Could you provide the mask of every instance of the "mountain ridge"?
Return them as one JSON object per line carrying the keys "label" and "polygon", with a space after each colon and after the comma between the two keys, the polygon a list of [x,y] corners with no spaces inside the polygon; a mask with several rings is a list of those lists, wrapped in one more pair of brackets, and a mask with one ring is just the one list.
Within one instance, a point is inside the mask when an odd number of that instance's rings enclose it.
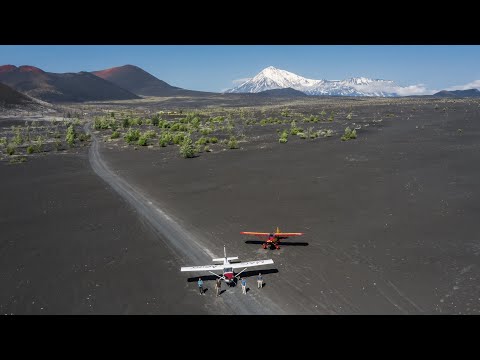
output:
{"label": "mountain ridge", "polygon": [[318,80],[303,77],[285,70],[278,69],[272,66],[269,66],[261,71],[254,77],[233,88],[226,91],[226,93],[256,93],[267,90],[286,88],[291,88],[302,92],[308,95],[350,96],[381,96],[385,97],[392,96],[398,96],[395,90],[398,86],[391,80],[375,79],[371,79],[364,77],[354,77],[343,80],[328,80],[324,79]]}

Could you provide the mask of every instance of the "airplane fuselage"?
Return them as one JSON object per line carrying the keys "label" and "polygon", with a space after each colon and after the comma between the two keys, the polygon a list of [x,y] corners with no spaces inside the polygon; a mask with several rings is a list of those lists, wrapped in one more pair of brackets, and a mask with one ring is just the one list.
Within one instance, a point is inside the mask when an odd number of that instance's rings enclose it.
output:
{"label": "airplane fuselage", "polygon": [[230,261],[226,258],[224,258],[224,265],[223,272],[224,280],[227,284],[231,284],[235,282],[235,275],[233,269],[230,264]]}

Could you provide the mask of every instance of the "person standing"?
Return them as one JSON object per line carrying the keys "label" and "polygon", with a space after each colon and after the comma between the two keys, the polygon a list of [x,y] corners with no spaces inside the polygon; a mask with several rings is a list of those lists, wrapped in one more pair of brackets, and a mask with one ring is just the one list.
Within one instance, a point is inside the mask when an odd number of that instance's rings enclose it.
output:
{"label": "person standing", "polygon": [[198,282],[198,286],[200,294],[204,295],[202,294],[204,294],[203,289],[203,282],[201,278],[199,278]]}
{"label": "person standing", "polygon": [[218,297],[220,295],[221,285],[221,279],[219,278],[217,278],[215,288],[216,286],[216,296]]}
{"label": "person standing", "polygon": [[243,294],[246,294],[246,281],[243,277],[241,280],[242,290]]}
{"label": "person standing", "polygon": [[261,274],[260,272],[257,278],[257,287],[261,289],[263,286],[263,278]]}

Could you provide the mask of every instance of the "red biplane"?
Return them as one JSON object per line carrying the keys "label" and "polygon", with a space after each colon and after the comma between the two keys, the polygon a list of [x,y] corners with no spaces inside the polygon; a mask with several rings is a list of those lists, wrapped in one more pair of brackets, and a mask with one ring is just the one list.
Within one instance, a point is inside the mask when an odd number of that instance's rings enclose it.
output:
{"label": "red biplane", "polygon": [[248,235],[252,235],[260,237],[267,237],[267,239],[261,243],[264,249],[275,247],[275,249],[280,249],[280,240],[295,236],[300,236],[304,233],[296,232],[294,233],[280,232],[279,228],[277,227],[276,231],[271,233],[257,232],[240,232],[240,234]]}

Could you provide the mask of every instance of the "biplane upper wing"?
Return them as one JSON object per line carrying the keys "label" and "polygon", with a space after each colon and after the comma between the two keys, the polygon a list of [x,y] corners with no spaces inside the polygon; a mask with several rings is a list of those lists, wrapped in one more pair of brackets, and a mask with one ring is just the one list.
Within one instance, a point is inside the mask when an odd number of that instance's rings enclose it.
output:
{"label": "biplane upper wing", "polygon": [[302,233],[292,233],[281,232],[277,233],[274,233],[275,236],[285,237],[300,236],[304,234]]}
{"label": "biplane upper wing", "polygon": [[272,233],[258,232],[248,232],[244,231],[246,232],[240,232],[240,234],[248,235],[263,236],[268,236]]}
{"label": "biplane upper wing", "polygon": [[272,259],[267,259],[269,260],[262,260],[252,261],[237,263],[233,263],[229,265],[231,267],[235,269],[238,268],[245,268],[249,267],[265,265],[274,263]]}
{"label": "biplane upper wing", "polygon": [[197,266],[185,267],[181,267],[181,271],[183,272],[188,271],[206,271],[223,270],[224,266],[222,265],[206,265],[204,266]]}

